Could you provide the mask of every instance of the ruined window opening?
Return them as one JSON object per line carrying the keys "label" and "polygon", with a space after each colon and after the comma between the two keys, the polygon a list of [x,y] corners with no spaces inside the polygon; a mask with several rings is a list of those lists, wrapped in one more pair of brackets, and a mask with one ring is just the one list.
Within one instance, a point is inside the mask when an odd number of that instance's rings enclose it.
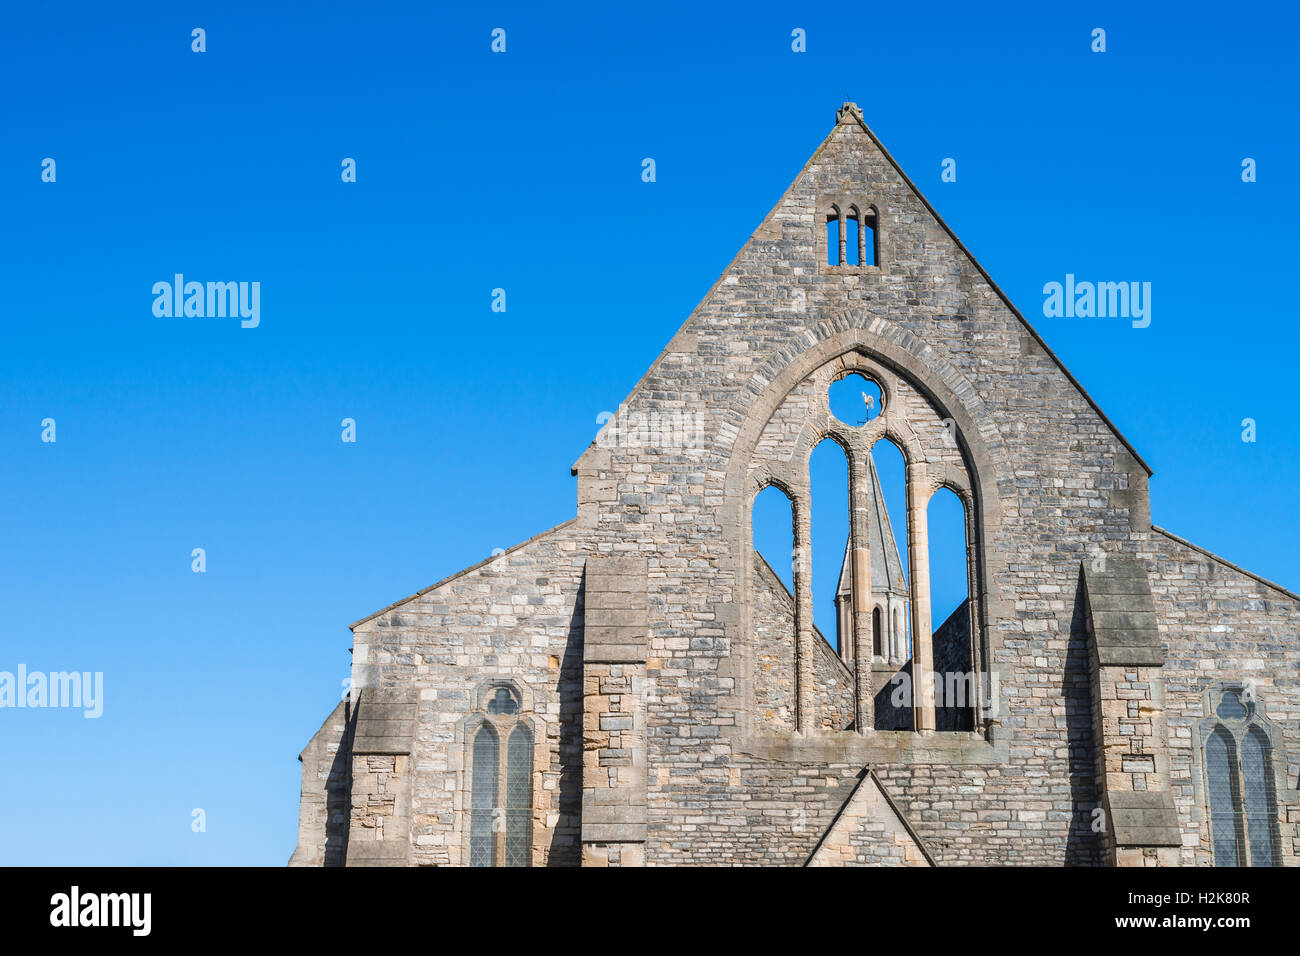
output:
{"label": "ruined window opening", "polygon": [[788,730],[796,730],[797,706],[795,698],[796,664],[796,618],[794,565],[795,516],[793,502],[783,487],[768,484],[755,495],[750,512],[756,593],[760,598],[757,626],[760,648],[756,662],[756,671],[765,677],[756,683],[754,704],[765,721]]}
{"label": "ruined window opening", "polygon": [[838,653],[842,659],[851,656],[852,614],[851,590],[846,561],[850,528],[849,465],[847,453],[836,439],[826,438],[813,449],[809,459],[811,583],[813,603],[813,623],[816,630]]}
{"label": "ruined window opening", "polygon": [[[942,412],[890,368],[841,356],[807,378],[825,392],[795,391],[768,424],[768,436],[750,473],[758,488],[751,511],[755,609],[750,619],[758,651],[752,659],[751,707],[758,724],[804,733],[828,730],[985,732],[996,711],[992,694],[997,686],[987,674],[977,585],[978,518],[968,476],[970,467]],[[780,512],[781,537],[795,552],[794,568],[775,598],[764,554],[774,551],[762,543],[771,533],[760,519],[762,498],[775,483],[789,496],[790,512]],[[940,579],[931,589],[931,542]],[[930,535],[931,500],[935,497],[936,534]],[[790,453],[815,443],[801,461]],[[823,448],[828,441],[841,446],[838,452]],[[831,218],[843,221],[837,206]]]}
{"label": "ruined window opening", "polygon": [[973,620],[971,611],[968,524],[965,502],[950,488],[942,487],[932,495],[927,505],[927,525],[932,635],[932,655],[935,677],[936,730],[967,731],[974,729],[974,711],[979,691],[974,664]]}
{"label": "ruined window opening", "polygon": [[[911,645],[907,630],[910,624],[911,586],[906,460],[901,448],[888,438],[882,438],[872,446],[867,506],[869,522],[868,535],[872,550],[871,575],[873,605],[880,610],[881,625],[880,648],[874,661],[874,724],[876,730],[912,730],[915,724],[912,705]],[[892,620],[895,626],[890,630],[884,626]]]}
{"label": "ruined window opening", "polygon": [[878,216],[874,207],[868,207],[860,216],[857,237],[859,246],[858,255],[858,264],[862,266],[878,266],[878,235],[877,224]]}
{"label": "ruined window opening", "polygon": [[844,217],[837,209],[833,208],[832,212],[827,215],[827,263],[834,266],[844,264],[844,244],[842,240],[844,236],[844,231],[842,227]]}
{"label": "ruined window opening", "polygon": [[782,489],[774,485],[768,485],[761,490],[755,498],[751,511],[752,536],[754,549],[771,569],[790,594],[794,592],[793,565],[794,536],[792,502]]}

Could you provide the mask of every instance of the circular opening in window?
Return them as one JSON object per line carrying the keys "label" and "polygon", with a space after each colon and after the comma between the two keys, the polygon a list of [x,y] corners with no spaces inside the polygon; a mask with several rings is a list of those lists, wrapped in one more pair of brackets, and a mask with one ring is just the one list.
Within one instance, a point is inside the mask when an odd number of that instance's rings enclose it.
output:
{"label": "circular opening in window", "polygon": [[830,409],[835,418],[844,424],[854,427],[864,425],[878,417],[883,410],[884,394],[880,385],[871,378],[855,372],[835,381],[829,388],[828,396]]}

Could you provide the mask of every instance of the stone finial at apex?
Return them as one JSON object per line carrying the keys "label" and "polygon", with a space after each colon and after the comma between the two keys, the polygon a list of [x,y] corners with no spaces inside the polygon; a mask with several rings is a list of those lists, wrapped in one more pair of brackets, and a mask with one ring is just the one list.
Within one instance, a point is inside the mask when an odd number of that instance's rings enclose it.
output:
{"label": "stone finial at apex", "polygon": [[846,100],[836,113],[837,123],[843,123],[855,121],[864,122],[862,112],[856,103]]}

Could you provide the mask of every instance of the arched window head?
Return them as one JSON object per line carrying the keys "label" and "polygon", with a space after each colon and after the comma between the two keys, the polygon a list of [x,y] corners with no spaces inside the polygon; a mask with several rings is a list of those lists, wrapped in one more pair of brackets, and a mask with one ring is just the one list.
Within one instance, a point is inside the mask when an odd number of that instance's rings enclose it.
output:
{"label": "arched window head", "polygon": [[1241,691],[1234,689],[1230,689],[1223,692],[1215,712],[1221,718],[1225,720],[1239,720],[1249,716],[1249,709],[1243,700]]}
{"label": "arched window head", "polygon": [[844,265],[846,238],[844,229],[845,225],[845,216],[842,210],[835,204],[831,204],[826,216],[827,252],[827,264],[832,265]]}

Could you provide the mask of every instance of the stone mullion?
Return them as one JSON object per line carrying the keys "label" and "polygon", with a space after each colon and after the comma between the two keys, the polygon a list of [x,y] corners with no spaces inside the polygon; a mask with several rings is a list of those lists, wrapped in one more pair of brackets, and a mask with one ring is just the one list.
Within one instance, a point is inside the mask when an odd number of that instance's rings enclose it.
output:
{"label": "stone mullion", "polygon": [[863,212],[858,212],[856,219],[858,224],[858,263],[860,267],[866,264],[866,230],[865,221],[866,217]]}
{"label": "stone mullion", "polygon": [[809,497],[806,490],[794,497],[794,564],[793,571],[795,595],[795,631],[796,731],[806,733],[813,729],[815,722],[813,711],[813,656],[815,652],[810,574],[811,560],[810,528],[811,524]]}
{"label": "stone mullion", "polygon": [[874,705],[871,671],[874,650],[871,640],[871,590],[867,503],[868,479],[865,454],[859,452],[853,455],[850,468],[851,536],[851,583],[852,637],[854,652],[855,714],[855,727],[859,733],[866,733],[874,729]]}
{"label": "stone mullion", "polygon": [[913,727],[919,731],[933,731],[936,725],[933,676],[933,658],[928,557],[928,531],[927,512],[930,490],[924,462],[908,461],[907,469],[908,530],[912,628],[912,681]]}
{"label": "stone mullion", "polygon": [[497,838],[494,842],[494,867],[505,867],[505,847],[508,829],[508,822],[505,797],[507,784],[508,735],[499,721],[492,720],[492,724],[497,733],[498,744],[497,763],[497,785],[495,797],[496,809],[493,820],[493,827]]}
{"label": "stone mullion", "polygon": [[838,264],[842,266],[846,264],[846,235],[845,231],[846,219],[844,212],[838,210]]}

